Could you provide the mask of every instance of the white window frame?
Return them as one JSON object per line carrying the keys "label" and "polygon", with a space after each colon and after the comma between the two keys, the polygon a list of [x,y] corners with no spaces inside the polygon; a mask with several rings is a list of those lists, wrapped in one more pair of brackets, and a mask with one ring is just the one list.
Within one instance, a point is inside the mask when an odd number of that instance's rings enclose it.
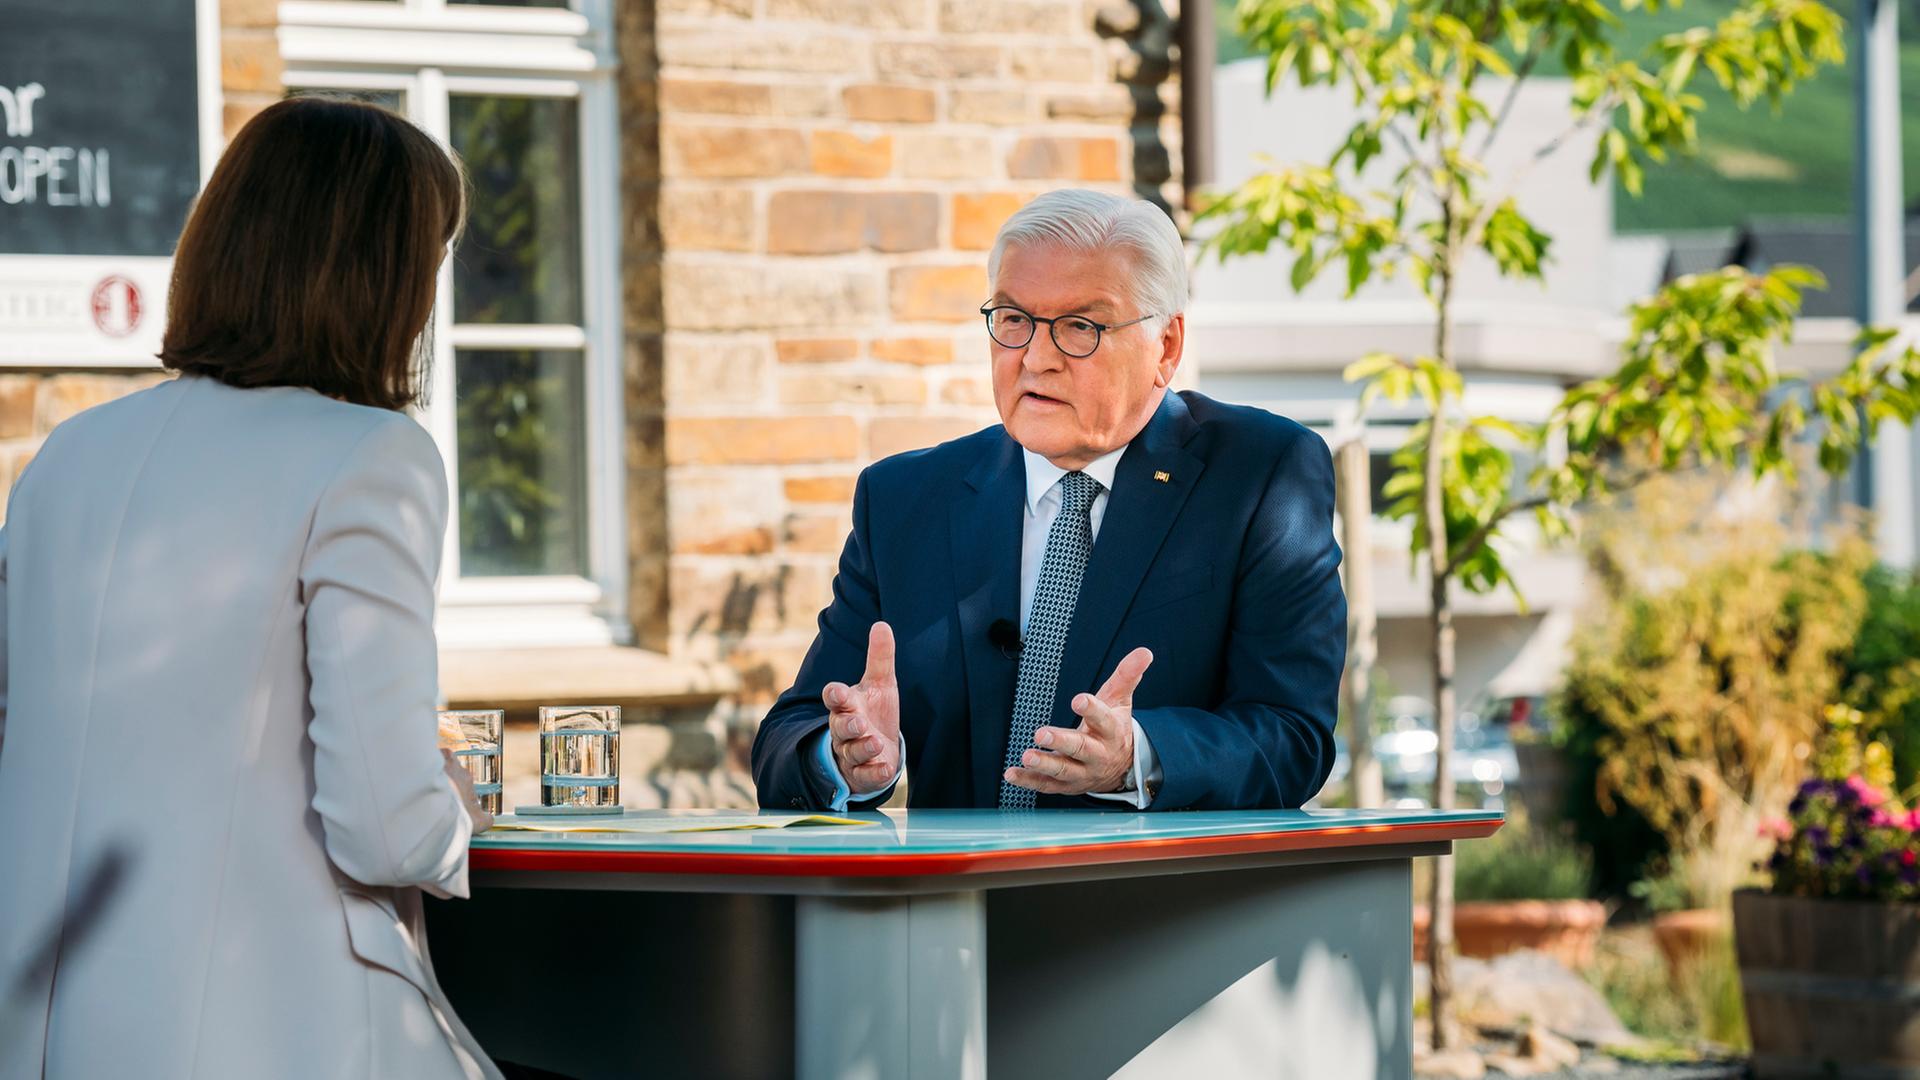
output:
{"label": "white window frame", "polygon": [[584,373],[587,576],[462,577],[459,570],[459,515],[449,515],[438,627],[442,645],[455,647],[582,646],[631,643],[627,598],[623,344],[619,257],[619,131],[616,111],[611,0],[575,0],[571,10],[453,5],[441,0],[282,0],[279,36],[287,86],[401,91],[413,119],[444,144],[450,140],[449,95],[463,93],[575,98],[579,103],[583,309],[581,326],[453,325],[451,259],[441,268],[433,328],[434,374],[430,397],[419,418],[432,433],[448,466],[450,489],[458,499],[458,460],[454,407],[456,348],[578,349]]}

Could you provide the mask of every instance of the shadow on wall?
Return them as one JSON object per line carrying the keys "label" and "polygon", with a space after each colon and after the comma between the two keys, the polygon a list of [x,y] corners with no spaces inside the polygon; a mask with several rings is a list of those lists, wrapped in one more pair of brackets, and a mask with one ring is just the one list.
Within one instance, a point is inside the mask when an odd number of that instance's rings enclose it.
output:
{"label": "shadow on wall", "polygon": [[1132,98],[1131,139],[1134,194],[1172,214],[1161,187],[1173,177],[1171,153],[1161,135],[1161,125],[1168,111],[1160,91],[1177,70],[1173,52],[1179,26],[1158,0],[1116,0],[1097,11],[1094,28],[1103,38],[1123,40],[1132,54],[1119,72]]}

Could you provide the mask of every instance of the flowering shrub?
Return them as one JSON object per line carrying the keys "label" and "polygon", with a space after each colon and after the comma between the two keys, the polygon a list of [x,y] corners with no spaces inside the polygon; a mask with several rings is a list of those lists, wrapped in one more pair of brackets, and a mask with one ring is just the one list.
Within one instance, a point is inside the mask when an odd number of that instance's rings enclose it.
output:
{"label": "flowering shrub", "polygon": [[1920,901],[1920,809],[1907,810],[1896,798],[1857,773],[1841,779],[1813,778],[1802,785],[1789,805],[1789,818],[1769,822],[1764,831],[1778,842],[1768,865],[1774,880],[1774,892],[1793,896],[1891,901]]}

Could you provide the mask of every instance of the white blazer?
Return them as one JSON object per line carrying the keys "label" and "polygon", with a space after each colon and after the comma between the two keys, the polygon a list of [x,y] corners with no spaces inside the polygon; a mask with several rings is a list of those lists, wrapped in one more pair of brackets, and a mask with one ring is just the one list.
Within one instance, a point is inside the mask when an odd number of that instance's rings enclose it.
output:
{"label": "white blazer", "polygon": [[421,1078],[499,1076],[439,992],[420,935],[420,891],[465,897],[470,823],[436,747],[435,583],[448,511],[445,472],[432,439],[410,418],[292,388],[238,390],[204,377],[184,377],[83,413],[55,430],[14,490],[0,543],[0,1062],[0,1078]]}

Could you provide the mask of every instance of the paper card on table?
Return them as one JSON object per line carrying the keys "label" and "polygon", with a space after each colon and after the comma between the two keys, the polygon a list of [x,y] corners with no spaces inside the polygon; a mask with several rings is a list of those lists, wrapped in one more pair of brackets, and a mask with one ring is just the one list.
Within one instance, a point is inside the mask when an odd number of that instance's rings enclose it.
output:
{"label": "paper card on table", "polygon": [[872,825],[876,822],[824,815],[776,815],[741,814],[692,817],[652,817],[603,820],[580,820],[576,822],[497,820],[492,831],[520,831],[550,833],[594,832],[648,834],[827,826],[838,827]]}

